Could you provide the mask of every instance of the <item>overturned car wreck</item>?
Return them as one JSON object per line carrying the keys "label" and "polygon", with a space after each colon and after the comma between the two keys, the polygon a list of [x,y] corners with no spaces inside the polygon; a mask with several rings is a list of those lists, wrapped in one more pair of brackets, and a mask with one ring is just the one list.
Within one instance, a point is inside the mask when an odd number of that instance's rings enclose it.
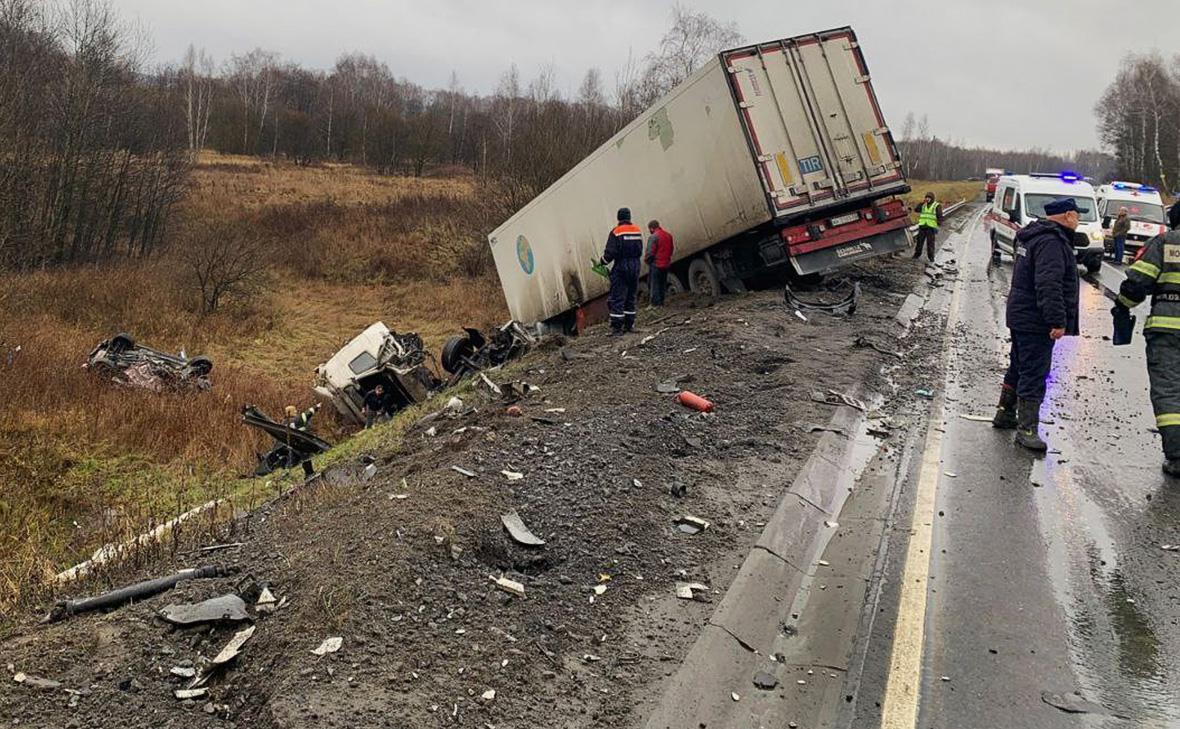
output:
{"label": "overturned car wreck", "polygon": [[137,343],[130,334],[120,333],[99,343],[90,354],[84,367],[95,373],[108,377],[119,384],[158,392],[168,389],[194,388],[200,390],[208,390],[212,384],[209,376],[214,364],[209,358],[201,356],[189,358],[183,352],[173,355]]}
{"label": "overturned car wreck", "polygon": [[421,338],[415,333],[398,334],[381,322],[376,322],[346,344],[331,358],[317,368],[314,389],[318,396],[332,404],[345,422],[358,425],[365,424],[364,396],[378,385],[383,386],[393,412],[427,399],[442,383],[426,363],[428,355]]}
{"label": "overturned car wreck", "polygon": [[502,365],[522,355],[536,343],[536,339],[519,322],[512,320],[500,327],[489,338],[477,329],[464,327],[466,334],[452,337],[445,344],[442,353],[442,367],[453,376],[451,381],[456,381],[464,376]]}

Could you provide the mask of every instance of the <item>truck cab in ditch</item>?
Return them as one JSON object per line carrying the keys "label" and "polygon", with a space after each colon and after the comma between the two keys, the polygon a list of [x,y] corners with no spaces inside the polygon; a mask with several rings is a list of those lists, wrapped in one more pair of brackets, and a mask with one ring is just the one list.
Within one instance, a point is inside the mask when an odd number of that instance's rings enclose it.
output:
{"label": "truck cab in ditch", "polygon": [[365,395],[381,383],[398,411],[426,399],[443,384],[426,363],[428,355],[420,336],[415,333],[400,334],[391,330],[383,322],[376,322],[346,344],[325,363],[316,368],[314,391],[324,400],[331,402],[345,422],[360,425],[366,422],[363,411]]}

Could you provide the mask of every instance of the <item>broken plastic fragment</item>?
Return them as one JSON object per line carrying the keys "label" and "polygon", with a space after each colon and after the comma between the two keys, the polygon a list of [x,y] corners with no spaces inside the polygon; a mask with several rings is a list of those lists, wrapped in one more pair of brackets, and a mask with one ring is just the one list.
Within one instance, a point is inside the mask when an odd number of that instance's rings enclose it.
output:
{"label": "broken plastic fragment", "polygon": [[523,584],[502,576],[498,578],[494,577],[490,577],[495,586],[504,591],[520,597],[525,597],[525,588]]}
{"label": "broken plastic fragment", "polygon": [[496,695],[496,691],[494,689],[490,689],[486,691],[481,695],[483,700],[488,701],[494,700]]}
{"label": "broken plastic fragment", "polygon": [[502,470],[501,472],[505,477],[508,481],[516,481],[520,480],[524,478],[524,474],[519,472],[515,472],[508,470]]}
{"label": "broken plastic fragment", "polygon": [[450,468],[454,471],[460,474],[469,478],[473,478],[477,475],[475,473],[469,470],[456,465],[454,465]]}
{"label": "broken plastic fragment", "polygon": [[731,699],[735,702],[736,702],[740,701],[741,697],[737,692],[731,692]]}
{"label": "broken plastic fragment", "polygon": [[311,651],[314,655],[322,656],[331,653],[337,652],[342,647],[342,637],[328,637],[316,648]]}
{"label": "broken plastic fragment", "polygon": [[687,534],[696,534],[709,528],[709,522],[691,515],[683,515],[676,520],[676,524],[679,530]]}
{"label": "broken plastic fragment", "polygon": [[240,621],[250,619],[245,602],[236,594],[227,594],[198,603],[190,604],[169,605],[160,610],[160,614],[163,619],[171,624],[184,626],[222,621]]}
{"label": "broken plastic fragment", "polygon": [[509,534],[515,541],[523,545],[533,547],[545,546],[545,541],[534,535],[527,527],[519,515],[515,510],[501,516],[502,523]]}
{"label": "broken plastic fragment", "polygon": [[180,700],[193,699],[204,697],[208,692],[208,688],[196,688],[194,689],[176,689],[174,692],[174,697]]}

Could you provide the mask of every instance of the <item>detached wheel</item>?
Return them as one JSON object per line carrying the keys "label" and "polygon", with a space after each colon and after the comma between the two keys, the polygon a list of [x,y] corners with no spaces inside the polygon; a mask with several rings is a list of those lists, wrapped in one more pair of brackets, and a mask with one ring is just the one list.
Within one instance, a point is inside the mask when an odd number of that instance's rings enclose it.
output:
{"label": "detached wheel", "polygon": [[718,298],[721,294],[721,284],[715,268],[703,257],[698,257],[691,262],[688,272],[689,286],[691,291],[695,294],[709,298]]}
{"label": "detached wheel", "polygon": [[212,361],[208,357],[198,356],[189,361],[187,368],[192,375],[198,377],[203,377],[208,375],[211,371],[213,367]]}
{"label": "detached wheel", "polygon": [[444,370],[451,374],[456,374],[464,368],[463,358],[473,356],[475,349],[470,337],[458,335],[447,340],[442,350],[441,361]]}
{"label": "detached wheel", "polygon": [[130,334],[124,333],[118,333],[111,339],[107,349],[109,353],[116,354],[128,351],[135,347],[135,340]]}

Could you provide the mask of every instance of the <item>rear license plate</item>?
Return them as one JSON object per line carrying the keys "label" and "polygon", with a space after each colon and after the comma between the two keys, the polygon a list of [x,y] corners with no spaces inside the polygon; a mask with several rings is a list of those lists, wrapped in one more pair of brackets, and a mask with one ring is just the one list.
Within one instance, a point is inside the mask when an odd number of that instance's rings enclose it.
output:
{"label": "rear license plate", "polygon": [[844,215],[831,218],[829,222],[832,227],[836,227],[848,224],[860,220],[860,212],[855,212]]}

